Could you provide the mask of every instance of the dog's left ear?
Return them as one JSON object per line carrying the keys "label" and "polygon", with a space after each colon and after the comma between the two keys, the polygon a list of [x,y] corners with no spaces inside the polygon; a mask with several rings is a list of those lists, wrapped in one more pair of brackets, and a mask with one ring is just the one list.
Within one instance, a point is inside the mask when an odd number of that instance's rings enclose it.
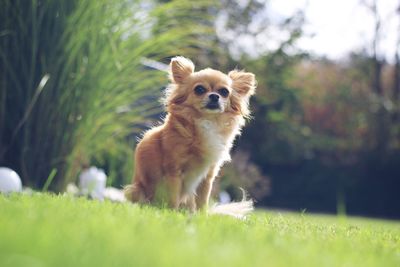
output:
{"label": "dog's left ear", "polygon": [[188,76],[194,72],[194,67],[195,69],[193,62],[189,59],[188,59],[184,57],[179,56],[172,58],[170,64],[170,77],[171,81],[177,84],[179,84],[183,82]]}
{"label": "dog's left ear", "polygon": [[253,73],[246,72],[237,70],[233,70],[228,73],[228,75],[232,80],[232,88],[238,93],[243,96],[249,96],[254,95],[257,84],[257,82]]}

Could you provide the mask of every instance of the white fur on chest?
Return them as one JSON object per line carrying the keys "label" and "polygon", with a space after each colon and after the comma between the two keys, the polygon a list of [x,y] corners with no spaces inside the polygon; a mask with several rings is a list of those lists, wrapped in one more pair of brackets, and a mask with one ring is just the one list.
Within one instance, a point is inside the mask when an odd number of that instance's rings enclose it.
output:
{"label": "white fur on chest", "polygon": [[196,123],[197,130],[200,138],[201,149],[204,153],[202,161],[197,163],[195,168],[188,170],[185,174],[185,189],[186,193],[194,193],[200,183],[206,176],[211,167],[215,165],[218,169],[225,161],[230,161],[230,157],[229,153],[235,133],[232,133],[232,137],[224,137],[221,132],[222,132],[223,128],[231,125],[218,125],[216,122],[208,120],[198,120]]}
{"label": "white fur on chest", "polygon": [[202,149],[204,152],[205,161],[209,162],[213,164],[220,162],[229,161],[230,159],[229,151],[231,147],[231,140],[227,140],[231,138],[224,137],[221,132],[223,127],[227,127],[224,125],[218,125],[217,122],[212,121],[208,120],[198,120],[198,130],[201,137],[201,141]]}

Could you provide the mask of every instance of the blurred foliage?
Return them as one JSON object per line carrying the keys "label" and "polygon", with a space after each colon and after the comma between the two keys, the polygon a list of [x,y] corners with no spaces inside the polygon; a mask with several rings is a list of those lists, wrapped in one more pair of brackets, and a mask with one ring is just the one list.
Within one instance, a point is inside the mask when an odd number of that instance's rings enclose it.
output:
{"label": "blurred foliage", "polygon": [[331,61],[324,59],[313,59],[301,53],[291,55],[279,49],[260,58],[246,61],[245,66],[256,73],[259,82],[257,96],[252,103],[255,117],[246,128],[240,141],[240,149],[251,152],[251,160],[261,167],[263,173],[269,177],[271,184],[271,192],[260,204],[286,208],[336,212],[341,202],[346,206],[348,212],[368,215],[399,217],[400,211],[397,204],[400,199],[394,188],[398,188],[400,173],[400,141],[398,115],[400,105],[399,100],[393,97],[395,65],[383,64],[381,75],[383,94],[379,95],[374,91],[373,59],[364,53],[354,53],[345,61]]}
{"label": "blurred foliage", "polygon": [[335,62],[323,59],[311,59],[300,54],[293,56],[278,50],[262,58],[247,62],[246,66],[255,71],[259,81],[258,94],[253,103],[255,120],[251,121],[240,140],[241,148],[251,152],[251,159],[261,167],[263,171],[271,180],[271,194],[263,199],[263,204],[288,208],[335,212],[343,200],[348,212],[368,215],[399,217],[400,213],[397,205],[399,198],[394,188],[398,188],[400,173],[400,141],[398,117],[399,107],[399,100],[393,97],[393,75],[395,67],[389,64],[384,64],[381,72],[383,93],[379,96],[373,88],[373,59],[362,53],[354,54],[345,61]]}
{"label": "blurred foliage", "polygon": [[18,171],[22,177],[24,184],[38,188],[42,187],[51,171],[56,170],[57,176],[52,190],[61,190],[67,182],[74,179],[81,167],[95,161],[108,163],[109,174],[122,177],[126,182],[131,176],[132,147],[127,145],[127,138],[135,129],[135,125],[144,121],[149,115],[159,112],[160,105],[155,101],[135,103],[148,95],[159,94],[158,90],[166,83],[166,74],[144,68],[140,62],[143,57],[159,60],[179,52],[190,56],[201,47],[207,47],[207,42],[198,45],[197,37],[210,35],[210,26],[198,23],[198,18],[204,18],[202,10],[210,4],[205,1],[173,1],[163,4],[146,1],[99,1],[95,0],[51,1],[31,1],[7,0],[2,2],[0,17],[0,82],[1,86],[0,101],[0,163]]}

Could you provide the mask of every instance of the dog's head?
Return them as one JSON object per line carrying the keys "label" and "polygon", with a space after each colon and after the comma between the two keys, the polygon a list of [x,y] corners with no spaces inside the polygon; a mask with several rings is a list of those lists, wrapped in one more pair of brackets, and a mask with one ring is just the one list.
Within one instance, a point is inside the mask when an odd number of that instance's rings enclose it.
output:
{"label": "dog's head", "polygon": [[248,102],[251,95],[255,93],[256,82],[254,74],[242,71],[234,70],[228,73],[227,75],[219,71],[208,68],[197,72],[194,71],[194,64],[189,59],[182,57],[176,57],[171,60],[170,67],[170,77],[171,83],[167,90],[165,103],[169,111],[175,110],[179,110],[179,107],[188,107],[195,110],[200,114],[218,114],[228,112],[246,117],[249,116]]}

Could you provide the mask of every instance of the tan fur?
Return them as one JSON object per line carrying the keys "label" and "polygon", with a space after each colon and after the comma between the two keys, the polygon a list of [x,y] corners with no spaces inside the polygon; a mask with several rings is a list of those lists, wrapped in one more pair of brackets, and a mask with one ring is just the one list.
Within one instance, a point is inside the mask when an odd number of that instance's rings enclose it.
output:
{"label": "tan fur", "polygon": [[[256,82],[253,74],[241,71],[234,70],[227,75],[217,70],[209,69],[194,72],[194,64],[188,59],[181,57],[176,57],[171,60],[170,69],[170,77],[171,83],[166,91],[165,104],[168,114],[163,124],[146,132],[143,138],[136,148],[135,159],[135,172],[132,185],[126,189],[126,198],[134,202],[151,203],[165,202],[172,208],[178,208],[184,205],[193,210],[207,208],[213,182],[223,163],[230,160],[229,153],[234,139],[240,132],[245,117],[249,116],[248,102],[250,97],[255,91]],[[207,110],[206,106],[210,99],[209,94],[219,94],[219,110]],[[201,95],[195,93],[194,88],[199,85],[203,86],[208,91]],[[221,88],[229,89],[229,97],[223,97],[219,92]]]}

